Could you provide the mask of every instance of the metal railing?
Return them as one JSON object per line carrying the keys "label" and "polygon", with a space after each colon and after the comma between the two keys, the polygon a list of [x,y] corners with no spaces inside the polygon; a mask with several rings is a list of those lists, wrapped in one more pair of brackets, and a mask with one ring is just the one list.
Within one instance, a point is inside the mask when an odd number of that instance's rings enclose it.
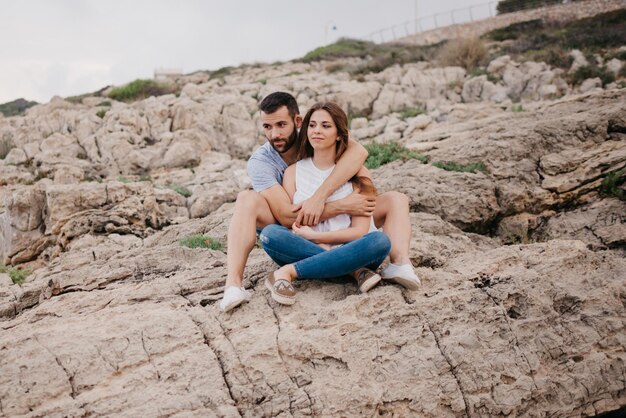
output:
{"label": "metal railing", "polygon": [[496,15],[496,7],[497,1],[490,2],[438,13],[433,15],[411,20],[370,33],[366,38],[372,41],[380,43],[393,41],[403,37],[409,36],[430,30],[461,23],[465,23],[492,17]]}
{"label": "metal railing", "polygon": [[[489,2],[470,6],[439,13],[433,15],[411,20],[370,33],[365,39],[380,43],[394,41],[398,39],[431,30],[457,24],[467,23],[496,16],[497,14],[496,7],[499,1],[491,1]],[[546,5],[544,0],[527,1],[523,7],[514,11],[520,11],[544,7],[550,7],[562,4],[572,3],[585,0],[563,0],[559,3]]]}

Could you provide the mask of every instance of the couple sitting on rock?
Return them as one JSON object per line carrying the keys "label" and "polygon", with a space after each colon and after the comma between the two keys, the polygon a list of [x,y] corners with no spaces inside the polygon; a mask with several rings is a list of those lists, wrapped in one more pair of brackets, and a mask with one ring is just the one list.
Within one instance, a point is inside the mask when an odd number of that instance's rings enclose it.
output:
{"label": "couple sitting on rock", "polygon": [[[250,300],[250,293],[242,287],[244,269],[249,254],[256,242],[256,233],[260,233],[260,241],[267,254],[281,267],[264,280],[274,300],[282,304],[292,305],[297,298],[292,283],[295,279],[328,278],[350,274],[356,279],[360,292],[367,292],[382,279],[391,280],[413,291],[421,284],[408,257],[411,229],[407,196],[397,192],[387,192],[377,196],[368,171],[363,165],[368,154],[364,147],[349,138],[346,114],[336,103],[328,102],[314,104],[303,119],[293,96],[283,92],[275,92],[264,98],[260,105],[262,127],[268,142],[255,151],[248,162],[248,171],[254,190],[239,192],[228,231],[227,278],[220,309],[226,312]],[[388,254],[391,262],[379,275],[376,271]]]}

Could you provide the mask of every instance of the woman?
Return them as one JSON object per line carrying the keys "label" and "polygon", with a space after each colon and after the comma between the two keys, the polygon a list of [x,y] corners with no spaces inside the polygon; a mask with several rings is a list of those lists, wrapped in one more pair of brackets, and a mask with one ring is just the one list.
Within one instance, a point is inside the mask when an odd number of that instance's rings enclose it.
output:
{"label": "woman", "polygon": [[[295,291],[290,283],[297,278],[326,278],[340,276],[354,272],[361,291],[366,292],[382,279],[373,271],[381,264],[390,251],[391,245],[386,235],[376,230],[371,217],[353,216],[342,214],[324,221],[314,227],[293,225],[293,232],[279,225],[270,225],[263,229],[260,239],[267,254],[282,267],[269,275],[265,282],[273,297],[277,302],[290,305],[295,302]],[[315,104],[306,114],[299,137],[299,161],[285,170],[283,186],[295,204],[310,197],[333,170],[335,163],[346,149],[348,141],[347,116],[337,104],[329,102]],[[362,193],[375,195],[376,192],[366,168],[362,168],[353,179],[335,191],[327,201],[337,200],[346,197],[356,188]]]}

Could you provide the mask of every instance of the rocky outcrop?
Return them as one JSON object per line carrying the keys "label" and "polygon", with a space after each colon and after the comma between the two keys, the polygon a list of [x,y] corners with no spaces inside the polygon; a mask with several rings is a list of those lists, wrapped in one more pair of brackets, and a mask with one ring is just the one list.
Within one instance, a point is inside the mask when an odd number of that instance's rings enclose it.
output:
{"label": "rocky outcrop", "polygon": [[[537,411],[566,416],[585,416],[623,406],[624,382],[623,328],[625,259],[606,252],[592,252],[579,241],[551,241],[541,245],[503,247],[461,231],[434,216],[416,215],[412,255],[430,267],[418,268],[424,286],[414,294],[386,284],[362,296],[351,282],[326,283],[313,281],[299,283],[297,305],[288,308],[275,305],[261,283],[271,263],[256,249],[249,263],[246,284],[253,292],[252,302],[229,316],[220,314],[215,303],[220,298],[225,268],[225,255],[219,251],[187,249],[166,241],[190,225],[174,226],[154,236],[153,246],[138,242],[121,242],[113,235],[105,242],[66,253],[24,285],[4,287],[3,317],[19,316],[1,325],[6,330],[1,334],[0,387],[4,414],[54,416],[72,414],[117,415],[127,414],[150,415],[186,413],[232,416],[405,414],[438,417],[445,416],[522,415]],[[190,230],[218,232],[198,221]]]}
{"label": "rocky outcrop", "polygon": [[[626,315],[625,204],[619,197],[624,185],[626,118],[623,88],[592,89],[586,95],[562,83],[561,73],[541,63],[516,63],[505,56],[491,62],[485,74],[474,78],[460,68],[435,68],[429,63],[408,64],[358,78],[327,70],[328,63],[240,67],[213,79],[203,72],[181,78],[182,93],[127,104],[90,98],[77,105],[58,99],[30,109],[24,117],[0,119],[0,255],[6,264],[35,269],[21,285],[13,284],[14,269],[0,275],[0,416],[422,416],[426,417],[499,416],[591,416],[626,407],[626,345],[623,319]],[[248,260],[244,285],[253,293],[252,301],[226,316],[217,310],[226,276],[227,233],[237,192],[250,187],[244,160],[259,143],[257,101],[276,89],[294,92],[304,111],[317,100],[336,100],[351,113],[351,135],[367,144],[398,143],[424,155],[427,161],[395,161],[371,171],[379,191],[403,191],[410,200],[412,229],[409,255],[424,283],[417,293],[386,283],[363,295],[349,279],[297,282],[297,303],[290,308],[275,304],[262,283],[275,264],[257,247]],[[220,242],[224,250],[188,249],[180,241],[201,233]],[[470,163],[481,169],[464,173]]]}

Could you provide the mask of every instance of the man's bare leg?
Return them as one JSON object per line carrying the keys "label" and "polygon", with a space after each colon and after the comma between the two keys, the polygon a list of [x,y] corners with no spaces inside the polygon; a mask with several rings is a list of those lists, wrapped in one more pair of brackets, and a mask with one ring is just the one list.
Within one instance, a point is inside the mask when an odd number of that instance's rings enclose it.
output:
{"label": "man's bare leg", "polygon": [[391,242],[391,250],[389,255],[391,263],[400,265],[410,263],[409,254],[409,250],[411,234],[411,226],[409,212],[409,200],[407,196],[401,193],[394,191],[390,191],[377,196],[376,207],[374,213],[374,221],[377,227],[382,227],[384,232],[389,238]]}
{"label": "man's bare leg", "polygon": [[377,197],[374,219],[376,226],[382,226],[384,231],[391,241],[390,264],[382,270],[380,274],[383,279],[389,280],[399,284],[410,290],[417,290],[420,284],[420,280],[415,273],[409,257],[409,252],[411,233],[411,226],[409,214],[409,200],[406,195],[398,192],[392,191],[383,194]]}
{"label": "man's bare leg", "polygon": [[229,226],[227,248],[227,270],[228,274],[225,287],[232,286],[241,287],[243,279],[244,269],[249,255],[256,243],[256,228],[265,226],[276,222],[272,214],[269,206],[266,200],[258,193],[249,190],[240,192],[237,197],[233,214]]}

